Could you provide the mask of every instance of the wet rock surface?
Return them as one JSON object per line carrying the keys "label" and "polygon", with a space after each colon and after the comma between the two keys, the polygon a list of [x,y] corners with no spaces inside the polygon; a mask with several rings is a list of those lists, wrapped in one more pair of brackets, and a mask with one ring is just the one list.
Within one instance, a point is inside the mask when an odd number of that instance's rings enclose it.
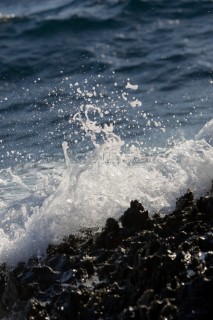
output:
{"label": "wet rock surface", "polygon": [[144,320],[167,319],[179,319],[194,320],[212,319],[213,310],[213,191],[195,201],[192,191],[188,190],[184,196],[177,200],[176,209],[170,215],[164,216],[156,213],[152,218],[138,201],[132,201],[129,208],[118,221],[112,218],[107,219],[105,226],[101,232],[90,230],[83,230],[76,236],[71,235],[58,245],[50,245],[45,258],[41,260],[33,257],[25,264],[20,262],[14,270],[9,270],[5,264],[0,267],[0,319],[38,319],[89,319],[140,319]]}

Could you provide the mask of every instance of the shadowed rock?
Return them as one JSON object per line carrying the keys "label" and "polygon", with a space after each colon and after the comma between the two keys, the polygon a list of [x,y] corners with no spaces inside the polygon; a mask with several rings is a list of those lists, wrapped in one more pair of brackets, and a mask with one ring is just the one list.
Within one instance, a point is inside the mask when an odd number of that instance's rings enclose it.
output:
{"label": "shadowed rock", "polygon": [[142,230],[142,229],[146,228],[146,223],[148,219],[149,221],[148,211],[145,211],[144,208],[141,203],[139,203],[136,199],[135,201],[131,201],[130,206],[130,208],[126,210],[122,216],[119,220],[121,221],[123,227],[127,228],[128,229]]}

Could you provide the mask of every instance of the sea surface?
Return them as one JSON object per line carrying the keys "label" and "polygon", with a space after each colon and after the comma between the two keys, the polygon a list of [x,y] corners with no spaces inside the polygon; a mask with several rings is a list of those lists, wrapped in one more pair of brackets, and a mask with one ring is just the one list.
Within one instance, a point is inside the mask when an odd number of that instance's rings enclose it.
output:
{"label": "sea surface", "polygon": [[176,199],[191,188],[198,197],[210,189],[213,177],[213,7],[213,1],[121,0],[33,0],[1,0],[0,5],[0,262],[14,265],[19,261],[25,261],[33,254],[42,257],[48,244],[58,242],[64,237],[84,227],[102,227],[108,217],[119,218],[132,199],[138,199],[152,214],[158,211],[165,215],[174,208]]}

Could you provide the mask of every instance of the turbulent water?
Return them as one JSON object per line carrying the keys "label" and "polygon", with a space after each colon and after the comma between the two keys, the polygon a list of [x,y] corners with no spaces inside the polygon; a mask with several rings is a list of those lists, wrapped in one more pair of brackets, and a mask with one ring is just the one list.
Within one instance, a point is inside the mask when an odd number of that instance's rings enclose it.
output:
{"label": "turbulent water", "polygon": [[184,193],[188,188],[192,188],[198,197],[210,188],[213,177],[213,119],[212,108],[213,86],[212,25],[213,1],[194,1],[182,0],[177,2],[136,0],[79,1],[65,0],[28,1],[2,0],[0,4],[0,215],[0,262],[13,264],[26,259],[33,254],[42,255],[50,242],[60,241],[63,237],[84,227],[102,226],[108,216],[118,218],[132,199],[138,199],[152,213],[159,211],[166,213],[175,206],[175,199]]}

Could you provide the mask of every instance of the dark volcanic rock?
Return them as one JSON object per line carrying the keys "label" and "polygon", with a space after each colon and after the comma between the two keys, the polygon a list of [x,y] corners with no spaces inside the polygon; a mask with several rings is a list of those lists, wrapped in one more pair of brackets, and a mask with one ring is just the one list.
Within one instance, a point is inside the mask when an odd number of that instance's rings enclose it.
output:
{"label": "dark volcanic rock", "polygon": [[27,264],[21,263],[13,270],[8,270],[4,264],[0,268],[0,319],[8,320],[27,319],[74,319],[78,320],[109,319],[140,319],[144,320],[165,319],[194,320],[211,319],[213,312],[213,236],[212,232],[213,218],[213,191],[195,201],[192,191],[188,190],[184,196],[177,200],[176,207],[173,213],[164,217],[156,213],[152,218],[138,201],[132,201],[130,206],[118,221],[112,218],[108,219],[102,231],[98,233],[91,230],[83,230],[77,235],[71,235],[58,245],[49,245],[45,259],[39,261],[32,257]]}
{"label": "dark volcanic rock", "polygon": [[136,200],[135,201],[131,201],[130,206],[130,208],[126,211],[125,211],[123,215],[120,219],[122,225],[128,229],[141,230],[145,228],[146,228],[146,223],[149,218],[148,213],[148,211],[145,211],[143,206]]}
{"label": "dark volcanic rock", "polygon": [[120,232],[120,228],[118,223],[115,219],[111,218],[108,218],[106,222],[105,228],[103,230],[96,240],[96,246],[104,248],[111,249],[115,248],[119,243],[121,241]]}

